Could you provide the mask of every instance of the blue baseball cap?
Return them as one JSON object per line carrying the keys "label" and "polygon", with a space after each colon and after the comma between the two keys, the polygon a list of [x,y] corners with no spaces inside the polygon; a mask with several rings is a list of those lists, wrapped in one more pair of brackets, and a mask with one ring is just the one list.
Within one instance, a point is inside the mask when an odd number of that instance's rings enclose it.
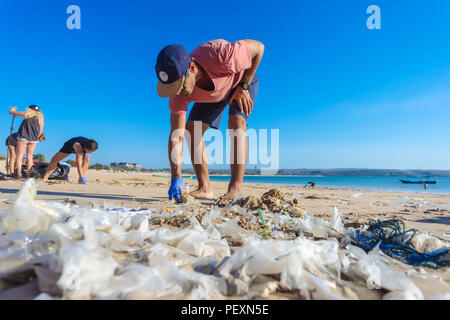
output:
{"label": "blue baseball cap", "polygon": [[181,88],[187,73],[191,59],[190,55],[182,45],[176,44],[165,46],[158,55],[155,68],[158,79],[157,93],[161,97],[169,97],[178,93]]}

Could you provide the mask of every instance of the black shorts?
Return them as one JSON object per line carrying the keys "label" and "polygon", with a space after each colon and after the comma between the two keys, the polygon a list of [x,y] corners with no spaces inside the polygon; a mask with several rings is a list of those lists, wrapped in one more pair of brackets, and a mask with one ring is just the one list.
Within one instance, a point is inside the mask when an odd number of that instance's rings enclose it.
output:
{"label": "black shorts", "polygon": [[[209,124],[209,126],[215,129],[218,129],[224,112],[235,89],[233,89],[225,100],[219,102],[209,103],[202,103],[196,102],[193,106],[188,117],[188,120],[195,121],[200,121]],[[249,88],[249,93],[251,98],[254,103],[258,94],[259,86],[259,80],[258,75],[255,74]],[[240,115],[247,121],[248,119],[247,114],[240,112],[237,102],[233,101],[229,108],[229,115]]]}
{"label": "black shorts", "polygon": [[[6,144],[4,145],[9,146],[16,147],[17,145],[17,136],[18,134],[16,133],[12,135],[10,136],[12,137],[8,136],[6,140]],[[9,142],[10,137],[11,139]]]}
{"label": "black shorts", "polygon": [[73,147],[73,142],[69,143],[66,142],[63,146],[59,151],[59,152],[64,153],[70,154],[75,153],[75,151]]}
{"label": "black shorts", "polygon": [[69,154],[76,153],[73,147],[75,143],[80,143],[83,149],[83,152],[85,152],[85,144],[90,140],[84,137],[74,137],[64,143],[63,147],[59,150],[59,152]]}

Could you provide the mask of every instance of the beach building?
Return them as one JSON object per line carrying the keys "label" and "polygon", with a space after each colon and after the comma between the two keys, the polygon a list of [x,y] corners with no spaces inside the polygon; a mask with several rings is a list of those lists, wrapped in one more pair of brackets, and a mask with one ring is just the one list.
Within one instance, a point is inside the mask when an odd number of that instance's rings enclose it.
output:
{"label": "beach building", "polygon": [[112,167],[122,167],[136,169],[140,169],[143,167],[137,163],[119,162],[114,162],[109,165]]}

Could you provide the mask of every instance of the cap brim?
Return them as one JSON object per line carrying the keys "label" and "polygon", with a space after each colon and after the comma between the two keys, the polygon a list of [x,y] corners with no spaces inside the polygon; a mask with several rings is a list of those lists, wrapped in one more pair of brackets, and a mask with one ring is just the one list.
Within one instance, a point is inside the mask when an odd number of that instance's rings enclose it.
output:
{"label": "cap brim", "polygon": [[170,97],[176,95],[180,90],[184,81],[185,76],[184,74],[181,78],[169,84],[165,84],[160,81],[158,81],[157,90],[159,96],[162,97]]}

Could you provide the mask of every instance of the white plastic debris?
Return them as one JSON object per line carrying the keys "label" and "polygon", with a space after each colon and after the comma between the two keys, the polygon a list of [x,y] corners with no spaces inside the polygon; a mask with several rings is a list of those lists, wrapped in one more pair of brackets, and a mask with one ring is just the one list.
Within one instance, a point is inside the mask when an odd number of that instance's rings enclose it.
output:
{"label": "white plastic debris", "polygon": [[331,208],[330,213],[330,225],[329,225],[332,230],[337,232],[339,234],[344,234],[345,230],[344,229],[344,225],[342,221],[342,214],[336,206],[335,206]]}
{"label": "white plastic debris", "polygon": [[3,222],[7,233],[11,233],[18,230],[32,234],[48,229],[51,224],[61,218],[62,218],[62,215],[52,208],[43,202],[34,200],[37,191],[35,181],[32,179],[28,179],[24,184],[24,185],[20,191],[12,210],[4,217]]}
{"label": "white plastic debris", "polygon": [[85,240],[83,240],[64,246],[60,250],[60,261],[62,265],[62,274],[57,283],[66,297],[73,299],[90,299],[94,298],[98,295],[98,291],[107,286],[109,281],[113,275],[118,265],[107,249],[101,247],[95,243]]}
{"label": "white plastic debris", "polygon": [[219,231],[222,237],[228,237],[232,240],[237,243],[244,244],[252,240],[258,239],[260,237],[253,232],[247,230],[242,228],[238,223],[239,218],[234,218],[222,224],[216,225],[216,227]]}
{"label": "white plastic debris", "polygon": [[386,299],[425,299],[420,289],[403,273],[396,270],[385,263],[384,259],[387,258],[377,246],[366,255],[364,251],[358,248],[353,247],[351,251],[351,256],[359,261],[350,267],[350,269],[346,275],[351,278],[356,279],[366,279],[367,287],[370,289],[378,289],[382,288],[391,291],[393,295],[383,297]]}
{"label": "white plastic debris", "polygon": [[34,300],[54,300],[51,296],[46,293],[40,293],[39,295],[34,298]]}
{"label": "white plastic debris", "polygon": [[359,193],[355,193],[350,196],[353,198],[359,198],[364,194],[361,192],[357,192]]}
{"label": "white plastic debris", "polygon": [[[258,214],[236,206],[231,207],[231,211],[240,215],[232,219],[218,208],[213,208],[198,221],[189,206],[181,205],[172,213],[150,208],[138,211],[124,208],[113,208],[113,204],[105,204],[106,210],[98,206],[82,208],[63,204],[39,202],[34,199],[36,191],[32,181],[23,184],[15,207],[2,212],[2,220],[8,219],[6,235],[0,237],[0,279],[34,269],[37,278],[33,286],[45,293],[31,296],[40,299],[215,299],[232,298],[251,299],[270,296],[278,290],[299,292],[304,298],[353,299],[357,296],[341,281],[341,276],[356,283],[365,283],[369,289],[382,288],[387,291],[384,299],[424,299],[424,295],[409,277],[429,278],[429,272],[406,273],[413,268],[396,262],[382,253],[378,248],[367,254],[361,249],[343,242],[341,238],[356,230],[343,228],[342,213],[335,207],[331,208],[329,221],[320,219],[309,213],[301,218],[293,218],[285,213],[263,212],[271,239],[267,240],[259,233],[243,229],[238,222],[244,216],[259,222]],[[179,228],[152,225],[154,218],[175,218],[188,212],[190,219]],[[430,241],[430,236],[419,236],[416,241],[424,251],[436,248],[436,242]],[[294,232],[299,236],[294,240],[283,240]],[[291,232],[282,232],[287,227]],[[444,273],[444,280],[450,276]],[[305,237],[315,237],[314,241]]]}
{"label": "white plastic debris", "polygon": [[412,244],[415,249],[420,252],[427,253],[435,251],[439,249],[446,248],[448,247],[446,243],[435,237],[426,233],[422,233],[420,234],[416,234],[412,239]]}
{"label": "white plastic debris", "polygon": [[407,197],[400,197],[395,204],[395,205],[400,206],[418,208],[420,208],[425,207],[423,206],[429,202],[427,201],[422,198],[418,198],[406,196]]}
{"label": "white plastic debris", "polygon": [[12,274],[32,269],[32,261],[33,257],[30,246],[32,239],[21,231],[17,231],[9,235],[0,238],[0,278],[6,277]]}

